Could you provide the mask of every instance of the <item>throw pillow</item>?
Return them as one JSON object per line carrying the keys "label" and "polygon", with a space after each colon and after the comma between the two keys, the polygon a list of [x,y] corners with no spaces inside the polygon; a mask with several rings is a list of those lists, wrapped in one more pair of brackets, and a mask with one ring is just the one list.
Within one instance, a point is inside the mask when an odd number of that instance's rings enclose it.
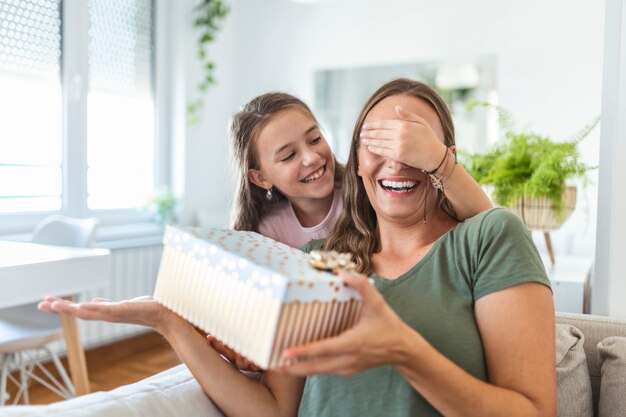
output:
{"label": "throw pillow", "polygon": [[600,359],[601,375],[599,405],[599,417],[623,417],[626,412],[626,337],[611,336],[601,341],[598,345],[598,351]]}
{"label": "throw pillow", "polygon": [[557,417],[586,417],[593,416],[593,409],[591,383],[584,348],[584,336],[580,330],[570,324],[556,324],[556,361],[557,383]]}

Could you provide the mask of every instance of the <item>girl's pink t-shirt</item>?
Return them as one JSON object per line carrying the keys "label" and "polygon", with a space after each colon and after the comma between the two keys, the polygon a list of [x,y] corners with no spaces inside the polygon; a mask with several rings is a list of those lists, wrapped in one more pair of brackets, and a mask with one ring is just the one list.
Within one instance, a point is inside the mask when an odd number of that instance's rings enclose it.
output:
{"label": "girl's pink t-shirt", "polygon": [[311,227],[302,227],[298,220],[292,206],[288,201],[261,220],[258,228],[258,232],[265,236],[288,245],[295,248],[299,248],[303,245],[311,240],[325,238],[329,235],[336,223],[341,212],[342,206],[341,193],[335,191],[332,204],[329,212],[322,222],[315,226]]}

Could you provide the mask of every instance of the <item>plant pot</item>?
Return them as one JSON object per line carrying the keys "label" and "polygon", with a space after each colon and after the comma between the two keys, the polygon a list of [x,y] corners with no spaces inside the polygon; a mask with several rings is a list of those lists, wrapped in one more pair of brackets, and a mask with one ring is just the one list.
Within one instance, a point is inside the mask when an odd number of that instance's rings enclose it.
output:
{"label": "plant pot", "polygon": [[577,192],[576,187],[571,186],[567,186],[563,194],[563,204],[562,211],[557,215],[552,202],[547,198],[531,198],[525,197],[519,200],[514,206],[507,209],[521,218],[528,228],[532,231],[540,231],[547,232],[559,229],[566,220],[570,217],[576,206]]}

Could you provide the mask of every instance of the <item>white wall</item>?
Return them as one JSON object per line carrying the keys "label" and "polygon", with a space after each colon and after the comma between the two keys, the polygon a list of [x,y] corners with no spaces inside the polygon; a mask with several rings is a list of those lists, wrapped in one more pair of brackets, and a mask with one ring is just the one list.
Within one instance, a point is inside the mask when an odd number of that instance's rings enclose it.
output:
{"label": "white wall", "polygon": [[[497,60],[497,85],[501,104],[510,109],[517,118],[519,126],[531,126],[535,130],[557,138],[565,138],[601,112],[601,101],[604,1],[592,2],[582,0],[524,1],[478,0],[473,2],[396,0],[378,1],[360,0],[328,1],[315,4],[298,3],[286,0],[231,0],[233,12],[213,51],[218,63],[218,87],[209,92],[209,104],[202,125],[188,129],[186,206],[187,218],[199,207],[216,211],[227,210],[228,204],[221,198],[224,183],[221,179],[228,151],[225,132],[228,115],[253,96],[271,90],[281,90],[291,92],[312,103],[314,91],[313,72],[322,69],[439,60],[462,57],[495,56]],[[593,185],[579,200],[578,208],[573,217],[552,237],[557,254],[593,255],[595,247],[596,208],[597,192]],[[591,165],[597,165],[599,156],[599,129],[582,144],[584,159]],[[188,40],[188,60],[193,61],[194,37]],[[592,180],[597,180],[597,172],[592,172]],[[540,248],[544,241],[537,239]],[[198,73],[190,70],[191,77]]]}
{"label": "white wall", "polygon": [[[228,163],[227,123],[236,106],[233,92],[237,82],[234,76],[234,15],[238,8],[235,6],[218,35],[217,39],[208,50],[209,55],[216,64],[215,76],[218,81],[217,85],[210,88],[205,98],[205,104],[200,116],[200,122],[195,125],[187,125],[185,118],[185,111],[178,112],[176,128],[172,132],[174,143],[171,156],[174,161],[172,180],[176,194],[183,197],[181,211],[181,221],[186,224],[195,224],[198,211],[202,210],[210,214],[215,225],[225,225],[229,188],[229,184],[226,180]],[[193,26],[194,15],[193,8],[199,0],[181,0],[172,4],[172,15],[176,32],[173,36],[175,41],[172,51],[173,59],[181,61],[175,63],[177,76],[182,76],[182,82],[176,84],[174,94],[179,110],[198,97],[197,85],[203,74],[201,66],[197,58],[197,40],[199,33]]]}

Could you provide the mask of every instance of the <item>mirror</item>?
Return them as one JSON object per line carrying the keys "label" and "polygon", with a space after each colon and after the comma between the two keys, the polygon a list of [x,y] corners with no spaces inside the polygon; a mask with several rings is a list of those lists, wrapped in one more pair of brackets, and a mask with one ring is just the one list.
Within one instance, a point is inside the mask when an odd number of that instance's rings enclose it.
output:
{"label": "mirror", "polygon": [[450,61],[415,62],[402,64],[323,70],[315,72],[315,90],[314,111],[325,130],[327,137],[340,161],[346,162],[355,121],[364,103],[376,89],[391,79],[402,77],[420,80],[434,87],[448,104],[453,116],[458,144],[460,148],[470,151],[481,151],[490,143],[496,141],[498,136],[497,121],[493,113],[479,107],[469,112],[466,107],[469,102],[474,100],[493,103],[498,103],[496,83],[496,60],[492,57],[478,58]]}

